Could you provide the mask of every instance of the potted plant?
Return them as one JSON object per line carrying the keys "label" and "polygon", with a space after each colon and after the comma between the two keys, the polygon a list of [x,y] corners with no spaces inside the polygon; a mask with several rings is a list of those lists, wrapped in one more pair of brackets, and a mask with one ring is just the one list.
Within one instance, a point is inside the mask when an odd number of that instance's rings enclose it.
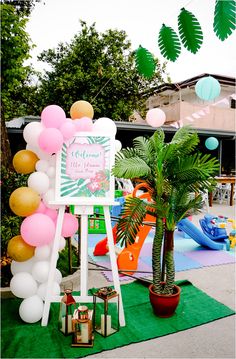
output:
{"label": "potted plant", "polygon": [[[156,131],[150,138],[138,137],[133,140],[133,148],[126,148],[117,153],[113,170],[114,177],[130,179],[143,183],[150,195],[151,201],[143,200],[137,197],[129,197],[126,201],[117,228],[117,240],[124,244],[133,243],[146,214],[151,214],[155,219],[155,232],[153,240],[152,257],[153,281],[149,288],[150,300],[155,314],[165,317],[172,315],[177,307],[180,290],[175,284],[174,249],[174,233],[177,223],[182,219],[202,209],[202,200],[201,191],[211,190],[215,185],[214,177],[219,167],[217,159],[211,158],[209,154],[200,154],[197,148],[199,137],[194,130],[187,126],[178,130],[169,143],[165,142],[165,135],[162,129]],[[159,301],[156,309],[155,303],[158,298],[170,300],[172,296],[176,297],[171,309],[171,303],[163,312],[159,313]],[[151,297],[155,298],[153,303]]]}

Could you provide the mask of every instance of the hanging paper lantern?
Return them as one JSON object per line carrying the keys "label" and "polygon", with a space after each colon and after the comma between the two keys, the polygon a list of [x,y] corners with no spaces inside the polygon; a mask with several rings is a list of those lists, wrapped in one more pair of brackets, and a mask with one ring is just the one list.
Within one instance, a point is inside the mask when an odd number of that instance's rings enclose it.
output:
{"label": "hanging paper lantern", "polygon": [[166,117],[165,112],[158,108],[153,108],[148,111],[146,115],[146,121],[150,126],[155,127],[159,127],[163,125],[166,119]]}
{"label": "hanging paper lantern", "polygon": [[205,144],[206,148],[210,150],[214,150],[218,147],[219,143],[220,142],[216,139],[218,138],[212,137],[210,137],[206,139]]}
{"label": "hanging paper lantern", "polygon": [[195,91],[198,97],[202,99],[203,100],[209,101],[214,99],[219,96],[221,89],[219,81],[212,77],[213,76],[209,76],[203,78],[198,81],[195,87]]}

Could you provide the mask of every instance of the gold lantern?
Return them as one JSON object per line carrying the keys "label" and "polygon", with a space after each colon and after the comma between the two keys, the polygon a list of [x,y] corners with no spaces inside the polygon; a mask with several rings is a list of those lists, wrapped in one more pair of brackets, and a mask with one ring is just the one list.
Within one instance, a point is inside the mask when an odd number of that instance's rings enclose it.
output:
{"label": "gold lantern", "polygon": [[72,295],[72,289],[65,289],[64,292],[65,293],[61,300],[60,306],[59,321],[59,330],[65,335],[73,334],[72,333],[73,331],[72,326],[72,322],[73,314],[76,308],[76,304],[75,300]]}
{"label": "gold lantern", "polygon": [[82,305],[78,307],[78,308],[74,313],[72,321],[73,332],[72,341],[72,347],[92,347],[93,345],[94,340],[93,331],[93,323],[92,318],[93,314],[93,310],[89,310],[87,306],[83,305]]}
{"label": "gold lantern", "polygon": [[114,290],[110,287],[103,287],[93,294],[94,314],[94,330],[103,336],[106,337],[119,331],[119,294]]}

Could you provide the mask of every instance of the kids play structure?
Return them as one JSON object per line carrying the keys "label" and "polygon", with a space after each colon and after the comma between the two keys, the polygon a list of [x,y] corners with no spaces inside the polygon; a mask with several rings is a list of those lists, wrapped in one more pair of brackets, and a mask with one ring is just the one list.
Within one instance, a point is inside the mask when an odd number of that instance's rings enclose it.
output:
{"label": "kids play structure", "polygon": [[[201,246],[214,250],[224,250],[222,249],[230,250],[230,241],[225,228],[225,223],[227,222],[227,218],[222,216],[213,216],[209,214],[206,214],[203,219],[200,219],[201,230],[192,223],[190,219],[186,218],[182,219],[178,224],[178,229],[186,234]],[[127,270],[130,274],[137,269],[139,256],[141,250],[144,242],[155,222],[155,218],[148,214],[145,218],[144,222],[140,227],[140,229],[133,244],[129,244],[121,250],[117,257],[117,261],[118,269],[124,273]],[[108,252],[107,237],[99,241],[96,245],[93,252],[94,256],[103,256]],[[132,196],[135,197],[140,189],[146,188],[146,184],[139,183],[133,190]],[[146,200],[150,200],[150,195],[147,191],[138,196]],[[113,228],[113,233],[114,243],[116,243],[116,238],[117,224]],[[229,223],[232,220],[228,220]]]}

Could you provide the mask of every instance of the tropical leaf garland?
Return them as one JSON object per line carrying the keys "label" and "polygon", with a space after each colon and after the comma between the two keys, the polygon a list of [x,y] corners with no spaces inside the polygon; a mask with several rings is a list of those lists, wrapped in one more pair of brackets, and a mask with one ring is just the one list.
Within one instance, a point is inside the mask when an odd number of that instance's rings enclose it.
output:
{"label": "tropical leaf garland", "polygon": [[178,36],[174,30],[170,27],[166,26],[163,24],[161,29],[160,30],[158,40],[158,44],[162,55],[169,60],[173,61],[174,62],[178,57],[181,51],[181,45]]}
{"label": "tropical leaf garland", "polygon": [[235,30],[236,26],[236,4],[235,0],[230,0],[224,1],[220,0],[216,0],[215,7],[213,28],[216,35],[221,41],[223,41]]}
{"label": "tropical leaf garland", "polygon": [[183,44],[186,49],[191,52],[195,54],[198,51],[202,44],[203,40],[203,35],[202,30],[200,24],[194,15],[190,12],[183,8],[182,8],[180,13],[178,17],[178,28],[180,37]]}
{"label": "tropical leaf garland", "polygon": [[151,78],[154,74],[156,68],[156,64],[154,59],[151,53],[146,49],[141,46],[139,46],[139,47],[135,52],[135,60],[136,68],[140,75],[141,75],[147,78]]}

